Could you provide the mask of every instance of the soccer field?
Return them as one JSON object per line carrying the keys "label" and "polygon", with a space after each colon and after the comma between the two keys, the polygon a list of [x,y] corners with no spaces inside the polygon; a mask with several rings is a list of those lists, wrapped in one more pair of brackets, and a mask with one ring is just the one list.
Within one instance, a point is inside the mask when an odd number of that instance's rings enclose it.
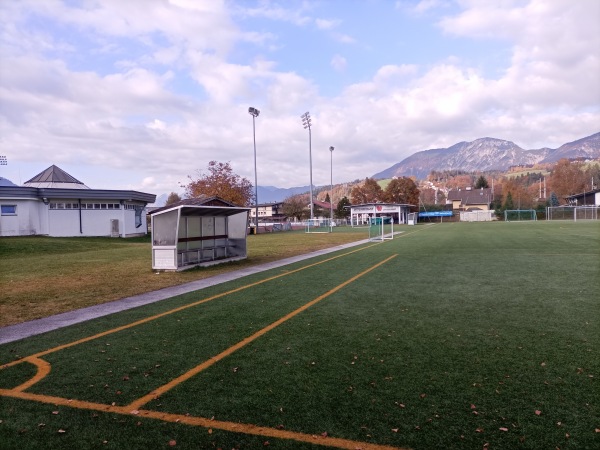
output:
{"label": "soccer field", "polygon": [[600,441],[600,299],[600,222],[529,222],[525,223],[462,223],[397,227],[401,233],[392,240],[368,244],[280,268],[24,340],[0,346],[0,443],[6,449],[75,448],[289,448],[412,448],[416,449],[547,448],[598,448]]}

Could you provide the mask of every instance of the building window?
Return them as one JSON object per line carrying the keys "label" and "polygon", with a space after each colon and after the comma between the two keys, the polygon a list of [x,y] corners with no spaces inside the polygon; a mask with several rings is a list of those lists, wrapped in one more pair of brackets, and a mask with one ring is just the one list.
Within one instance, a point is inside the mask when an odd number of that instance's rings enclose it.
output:
{"label": "building window", "polygon": [[15,205],[0,205],[1,215],[14,215],[18,214],[16,212],[17,206]]}

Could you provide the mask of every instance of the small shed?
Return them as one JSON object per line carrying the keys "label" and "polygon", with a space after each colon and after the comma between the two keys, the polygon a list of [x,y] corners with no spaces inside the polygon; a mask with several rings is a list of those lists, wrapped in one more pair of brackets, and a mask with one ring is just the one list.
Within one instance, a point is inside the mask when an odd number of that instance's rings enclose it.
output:
{"label": "small shed", "polygon": [[248,256],[246,242],[249,208],[229,206],[189,205],[184,204],[160,209],[153,212],[151,216],[152,234],[152,269],[157,270],[183,270],[198,266],[205,266],[244,259]]}

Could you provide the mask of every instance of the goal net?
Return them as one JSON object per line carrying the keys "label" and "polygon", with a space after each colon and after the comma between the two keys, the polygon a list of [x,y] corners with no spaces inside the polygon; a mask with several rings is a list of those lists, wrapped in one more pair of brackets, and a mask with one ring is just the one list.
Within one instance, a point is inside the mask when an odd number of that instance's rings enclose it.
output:
{"label": "goal net", "polygon": [[332,225],[330,219],[308,219],[306,223],[306,227],[305,232],[308,233],[328,233],[332,232]]}
{"label": "goal net", "polygon": [[526,210],[504,210],[504,219],[506,222],[517,221],[536,221],[537,219],[536,211],[532,209]]}
{"label": "goal net", "polygon": [[369,227],[369,241],[377,241],[382,242],[385,240],[392,240],[394,235],[393,228],[393,220],[389,217],[377,217],[371,219],[371,223]]}

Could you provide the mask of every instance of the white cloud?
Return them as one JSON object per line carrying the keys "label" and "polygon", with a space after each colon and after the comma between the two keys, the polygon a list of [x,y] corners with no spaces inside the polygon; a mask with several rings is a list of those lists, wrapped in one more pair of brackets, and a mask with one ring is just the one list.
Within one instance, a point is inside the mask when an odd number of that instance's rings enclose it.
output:
{"label": "white cloud", "polygon": [[[115,188],[142,189],[157,193],[179,191],[178,185],[212,159],[231,162],[235,171],[253,180],[252,121],[246,110],[251,105],[261,110],[256,127],[259,184],[286,187],[308,184],[308,133],[302,127],[299,115],[309,109],[313,118],[313,164],[315,184],[329,183],[329,145],[336,146],[334,176],[337,182],[367,177],[403,159],[413,152],[486,136],[509,139],[526,148],[557,145],[598,131],[600,94],[597,76],[600,71],[600,34],[594,20],[600,7],[598,2],[572,1],[491,2],[461,1],[459,12],[441,19],[438,26],[446,35],[475,41],[502,40],[511,53],[508,66],[496,72],[465,64],[460,54],[451,54],[417,64],[399,64],[387,48],[376,49],[385,54],[376,70],[353,75],[359,60],[353,46],[340,46],[337,42],[356,42],[341,30],[341,20],[314,19],[312,2],[286,9],[268,1],[249,11],[229,2],[180,0],[169,3],[151,0],[85,2],[78,8],[57,1],[21,1],[0,6],[1,18],[6,25],[0,33],[0,129],[3,149],[10,149],[10,160],[79,164],[131,174]],[[312,32],[324,39],[326,49],[291,55],[282,51],[261,55],[272,43],[286,47],[285,33],[278,28],[240,28],[235,19],[248,20],[257,17],[300,27],[314,23]],[[50,28],[32,28],[31,14],[81,37],[80,43]],[[416,4],[422,13],[448,12],[444,2],[426,1]],[[335,96],[328,95],[318,77],[324,73],[337,88]],[[101,186],[104,180],[81,180],[91,186]],[[307,72],[312,67],[327,69],[322,72]]]}

